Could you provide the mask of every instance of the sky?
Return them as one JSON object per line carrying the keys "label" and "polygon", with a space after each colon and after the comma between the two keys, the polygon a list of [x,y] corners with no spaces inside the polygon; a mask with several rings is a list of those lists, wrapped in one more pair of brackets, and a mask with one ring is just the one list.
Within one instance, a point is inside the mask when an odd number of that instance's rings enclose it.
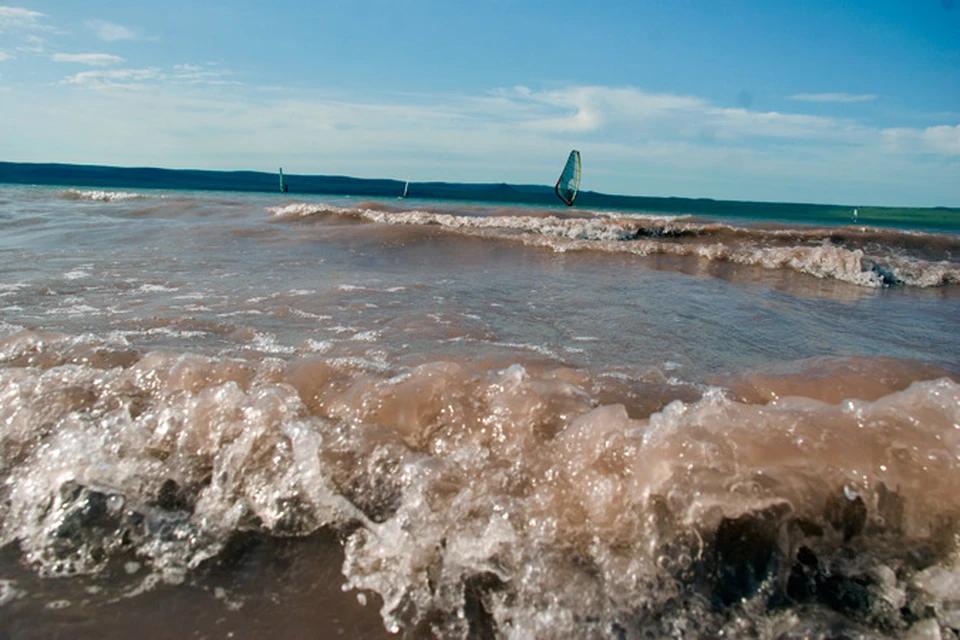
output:
{"label": "sky", "polygon": [[147,3],[124,0],[9,0],[0,6],[0,160],[262,171],[435,181],[553,184],[571,148],[581,150],[584,189],[614,194],[895,206],[960,206],[960,0],[550,0],[200,0]]}

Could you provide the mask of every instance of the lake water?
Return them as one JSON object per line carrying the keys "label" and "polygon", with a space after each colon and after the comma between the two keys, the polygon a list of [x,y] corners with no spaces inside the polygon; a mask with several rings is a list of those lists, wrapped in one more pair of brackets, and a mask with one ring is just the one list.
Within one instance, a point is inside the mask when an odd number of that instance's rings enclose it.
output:
{"label": "lake water", "polygon": [[960,236],[855,223],[844,226],[478,203],[215,192],[126,191],[0,185],[0,637],[390,637],[716,637],[935,637],[960,630],[960,339]]}

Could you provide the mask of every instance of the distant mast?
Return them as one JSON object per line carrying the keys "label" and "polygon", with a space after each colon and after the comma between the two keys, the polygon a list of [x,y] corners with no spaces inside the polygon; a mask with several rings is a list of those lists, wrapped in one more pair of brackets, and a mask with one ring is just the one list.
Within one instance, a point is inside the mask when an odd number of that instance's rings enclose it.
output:
{"label": "distant mast", "polygon": [[403,191],[402,196],[400,196],[400,199],[406,199],[408,195],[409,187],[409,181],[408,179],[405,183]]}
{"label": "distant mast", "polygon": [[558,197],[568,206],[573,206],[579,191],[581,168],[580,155],[578,150],[572,150],[569,155],[567,161],[555,187],[555,191]]}
{"label": "distant mast", "polygon": [[288,191],[287,185],[284,182],[282,167],[279,170],[279,188],[280,192],[285,193]]}
{"label": "distant mast", "polygon": [[858,210],[859,209],[855,208],[852,215],[852,220],[853,222],[857,222],[858,220]]}

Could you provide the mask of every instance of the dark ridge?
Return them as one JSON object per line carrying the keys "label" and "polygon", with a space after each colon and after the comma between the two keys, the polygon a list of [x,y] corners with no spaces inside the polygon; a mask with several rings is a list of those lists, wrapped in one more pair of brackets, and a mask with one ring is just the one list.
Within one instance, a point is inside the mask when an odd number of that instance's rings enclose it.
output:
{"label": "dark ridge", "polygon": [[[47,163],[22,163],[0,162],[0,183],[56,185],[109,188],[141,188],[259,192],[279,192],[278,174],[269,172],[117,167]],[[611,195],[590,191],[581,191],[575,204],[579,207],[640,210],[652,212],[697,214],[726,217],[743,217],[823,224],[851,224],[852,205],[714,200],[707,198],[661,197]],[[408,198],[464,200],[526,204],[558,205],[553,186],[474,183],[410,182]],[[386,197],[400,197],[406,181],[389,179],[368,179],[339,176],[283,174],[288,193]],[[937,207],[924,208],[859,206],[858,225],[892,225],[950,232],[960,231],[960,208]]]}

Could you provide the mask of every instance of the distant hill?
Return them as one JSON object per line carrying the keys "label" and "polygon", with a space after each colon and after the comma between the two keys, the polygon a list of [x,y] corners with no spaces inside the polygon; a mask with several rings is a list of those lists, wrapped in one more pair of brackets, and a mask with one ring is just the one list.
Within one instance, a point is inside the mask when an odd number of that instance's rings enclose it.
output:
{"label": "distant hill", "polygon": [[[217,171],[188,169],[132,168],[72,164],[0,162],[0,183],[56,185],[110,188],[141,188],[265,192],[278,191],[278,176],[274,173],[250,171]],[[719,217],[732,217],[832,224],[849,222],[853,206],[798,203],[781,203],[664,197],[624,196],[581,191],[576,206],[595,208],[626,209],[653,212],[698,214]],[[417,182],[410,184],[408,198],[414,198],[552,205],[559,204],[552,186],[472,183]],[[297,193],[381,197],[397,197],[403,192],[404,181],[388,179],[366,179],[338,176],[283,174],[290,196]],[[865,224],[885,224],[956,232],[960,231],[960,208],[919,208],[866,207],[860,206],[858,219]]]}

